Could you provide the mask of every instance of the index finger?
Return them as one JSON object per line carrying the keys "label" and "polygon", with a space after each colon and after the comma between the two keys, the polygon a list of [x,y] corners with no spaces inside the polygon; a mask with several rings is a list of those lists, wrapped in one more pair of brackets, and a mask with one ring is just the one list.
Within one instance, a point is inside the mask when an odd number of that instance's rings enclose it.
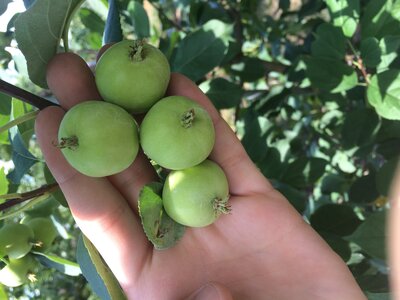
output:
{"label": "index finger", "polygon": [[183,75],[178,73],[171,74],[170,84],[167,91],[167,95],[178,95],[187,97],[201,104],[209,113],[213,121],[216,133],[216,138],[214,147],[210,157],[214,161],[220,165],[225,172],[229,182],[231,194],[238,195],[246,195],[250,193],[268,193],[273,188],[270,184],[253,163],[247,154],[240,141],[205,94],[189,79]]}

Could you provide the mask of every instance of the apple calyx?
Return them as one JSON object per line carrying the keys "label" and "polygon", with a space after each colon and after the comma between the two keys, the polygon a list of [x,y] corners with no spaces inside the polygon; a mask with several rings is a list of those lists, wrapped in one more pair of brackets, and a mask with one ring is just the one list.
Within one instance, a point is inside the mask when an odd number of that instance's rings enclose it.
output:
{"label": "apple calyx", "polygon": [[143,61],[144,57],[143,56],[143,51],[144,41],[142,40],[135,40],[134,42],[133,40],[133,45],[129,46],[130,47],[129,58],[134,62],[136,62]]}
{"label": "apple calyx", "polygon": [[189,110],[182,114],[181,119],[181,124],[184,128],[188,128],[192,126],[195,116],[195,112],[193,108]]}
{"label": "apple calyx", "polygon": [[67,148],[71,150],[75,150],[77,149],[79,145],[77,136],[74,135],[70,137],[62,137],[60,140],[60,142],[53,144],[57,147],[61,149],[63,149]]}
{"label": "apple calyx", "polygon": [[213,202],[213,208],[216,214],[229,214],[231,211],[232,210],[230,205],[228,203],[229,196],[224,199],[217,197],[212,200]]}

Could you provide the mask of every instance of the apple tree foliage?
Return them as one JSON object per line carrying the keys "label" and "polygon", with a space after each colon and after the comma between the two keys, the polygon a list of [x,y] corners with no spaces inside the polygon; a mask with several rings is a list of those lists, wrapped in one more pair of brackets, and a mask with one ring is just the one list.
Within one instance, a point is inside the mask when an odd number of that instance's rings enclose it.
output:
{"label": "apple tree foliage", "polygon": [[[348,265],[360,286],[370,299],[389,299],[385,220],[390,206],[387,199],[400,151],[400,0],[246,0],[240,1],[158,0],[23,0],[26,11],[14,14],[0,34],[0,78],[13,84],[8,90],[15,91],[18,87],[33,94],[4,92],[5,82],[0,85],[4,93],[0,94],[0,149],[1,161],[0,184],[0,225],[19,222],[24,218],[37,216],[49,218],[57,228],[58,235],[48,252],[32,251],[32,255],[39,263],[35,269],[37,281],[15,288],[0,287],[0,297],[28,295],[32,297],[66,299],[72,295],[76,298],[118,299],[122,292],[95,249],[74,224],[66,203],[47,168],[36,142],[33,126],[37,108],[23,100],[30,99],[37,95],[57,103],[48,88],[45,77],[46,65],[57,52],[75,51],[93,66],[97,51],[103,44],[129,38],[144,38],[161,49],[168,58],[172,71],[183,73],[197,83],[208,96],[237,134],[252,160],[261,171]],[[0,14],[11,12],[12,0],[0,2]],[[2,267],[8,258],[0,255]]]}

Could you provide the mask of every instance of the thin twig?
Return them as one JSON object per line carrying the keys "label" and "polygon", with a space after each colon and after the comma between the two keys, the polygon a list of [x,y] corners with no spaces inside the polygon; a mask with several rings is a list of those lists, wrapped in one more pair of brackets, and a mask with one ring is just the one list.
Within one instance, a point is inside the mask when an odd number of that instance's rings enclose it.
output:
{"label": "thin twig", "polygon": [[347,40],[347,42],[356,59],[356,63],[353,63],[361,72],[364,79],[367,84],[371,83],[370,82],[369,75],[366,69],[362,59],[352,44],[351,41]]}
{"label": "thin twig", "polygon": [[19,99],[36,107],[41,110],[49,106],[58,106],[58,104],[52,102],[46,99],[29,92],[25,90],[15,86],[5,81],[0,79],[0,92],[2,92],[12,97],[18,98]]}
{"label": "thin twig", "polygon": [[9,195],[4,195],[0,196],[0,198],[4,199],[8,200],[0,205],[0,212],[5,210],[16,205],[45,194],[50,193],[56,191],[59,187],[58,183],[51,183],[53,184],[48,184],[34,190],[18,194],[12,194],[12,198],[8,198]]}

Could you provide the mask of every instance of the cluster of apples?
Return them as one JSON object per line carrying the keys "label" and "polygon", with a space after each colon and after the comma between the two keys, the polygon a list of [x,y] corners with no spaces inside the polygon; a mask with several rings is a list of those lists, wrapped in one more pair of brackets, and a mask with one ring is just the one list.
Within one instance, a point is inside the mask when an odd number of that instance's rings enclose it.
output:
{"label": "cluster of apples", "polygon": [[[122,171],[132,164],[137,155],[140,145],[148,158],[160,166],[171,171],[167,177],[163,190],[163,205],[168,215],[178,223],[189,226],[200,227],[213,223],[220,214],[228,211],[228,184],[225,174],[217,164],[207,159],[213,149],[215,141],[215,130],[210,116],[202,106],[187,97],[175,96],[164,97],[170,78],[170,67],[167,59],[159,49],[141,40],[125,40],[113,45],[105,51],[96,65],[95,74],[97,88],[104,101],[85,101],[71,108],[65,115],[60,125],[58,136],[58,145],[68,162],[76,169],[87,176],[98,177],[109,176]],[[145,114],[139,128],[132,115]]]}
{"label": "cluster of apples", "polygon": [[47,252],[58,234],[57,230],[50,218],[40,217],[32,218],[26,217],[19,223],[9,223],[0,228],[0,259],[7,264],[0,270],[0,283],[10,287],[17,287],[35,279],[35,274],[34,270],[38,263],[32,254],[31,251],[43,252]]}

